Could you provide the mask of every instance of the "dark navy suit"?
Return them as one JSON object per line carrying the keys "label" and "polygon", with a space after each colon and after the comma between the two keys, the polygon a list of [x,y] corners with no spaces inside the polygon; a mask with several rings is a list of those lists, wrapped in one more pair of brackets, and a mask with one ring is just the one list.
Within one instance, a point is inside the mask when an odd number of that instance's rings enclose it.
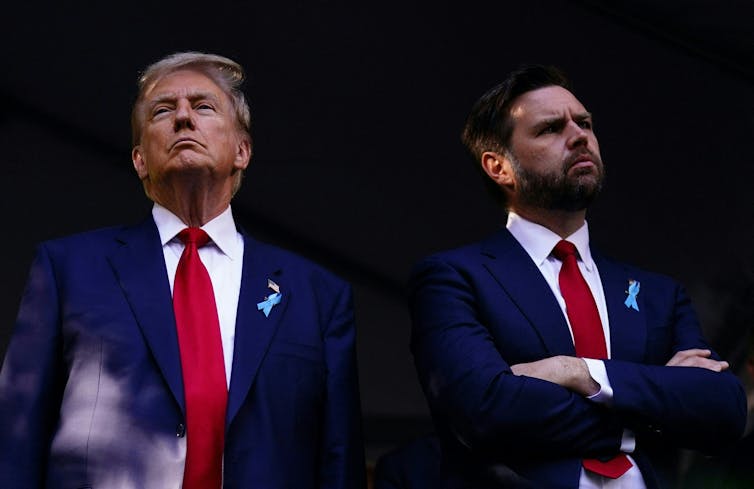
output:
{"label": "dark navy suit", "polygon": [[[576,356],[565,317],[545,279],[526,252],[507,230],[502,230],[485,241],[424,259],[413,271],[410,299],[413,319],[412,344],[417,370],[442,442],[444,487],[522,487],[529,481],[541,488],[578,488],[582,458],[606,456],[617,453],[625,427],[637,435],[637,451],[633,454],[650,488],[656,485],[649,462],[641,450],[643,436],[662,436],[681,446],[712,452],[740,436],[745,420],[745,397],[740,383],[731,373],[717,373],[700,368],[663,366],[677,351],[693,348],[707,348],[687,295],[673,280],[616,262],[593,253],[603,285],[609,318],[612,354],[605,364],[614,393],[613,405],[608,409],[553,383],[511,374],[510,366],[557,355]],[[624,305],[629,280],[639,280],[638,311]]]}
{"label": "dark navy suit", "polygon": [[[185,455],[184,394],[169,283],[157,229],[151,217],[138,226],[95,231],[41,244],[35,259],[0,378],[0,487],[7,489],[59,488],[63,489],[180,488]],[[365,484],[350,286],[301,257],[245,237],[243,271],[235,332],[235,347],[229,392],[224,459],[224,488],[304,489],[309,488],[360,488]],[[268,278],[280,285],[283,299],[266,318],[256,305],[272,292],[267,287]]]}

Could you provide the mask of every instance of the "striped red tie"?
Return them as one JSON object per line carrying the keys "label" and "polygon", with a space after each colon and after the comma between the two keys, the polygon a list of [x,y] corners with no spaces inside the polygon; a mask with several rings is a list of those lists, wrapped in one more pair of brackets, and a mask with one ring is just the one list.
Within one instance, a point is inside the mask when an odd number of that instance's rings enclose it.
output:
{"label": "striped red tie", "polygon": [[[575,245],[565,240],[560,240],[551,253],[563,263],[559,275],[559,282],[560,290],[566,304],[566,310],[573,334],[576,353],[578,357],[601,359],[607,359],[607,350],[602,325],[594,298],[577,264],[577,251]],[[618,478],[631,468],[632,464],[625,454],[621,453],[614,457],[603,461],[596,459],[583,459],[583,466],[590,471],[611,478]]]}
{"label": "striped red tie", "polygon": [[181,231],[177,237],[186,245],[179,261],[174,282],[173,301],[180,352],[186,408],[187,442],[187,452],[182,489],[220,489],[222,484],[222,465],[227,397],[226,379],[218,316],[212,284],[209,275],[198,254],[198,249],[209,241],[208,235],[200,228],[191,227]]}

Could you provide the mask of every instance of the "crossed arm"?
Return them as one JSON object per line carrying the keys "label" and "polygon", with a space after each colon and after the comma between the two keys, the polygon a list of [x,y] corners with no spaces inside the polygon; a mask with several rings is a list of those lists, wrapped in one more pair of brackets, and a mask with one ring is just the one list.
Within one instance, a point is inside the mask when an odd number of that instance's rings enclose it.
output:
{"label": "crossed arm", "polygon": [[[537,361],[517,364],[511,366],[511,371],[516,375],[536,378],[557,384],[586,397],[592,396],[600,390],[600,386],[591,376],[583,358],[560,355],[542,359]],[[676,352],[666,365],[673,367],[694,367],[703,368],[715,372],[722,372],[729,368],[728,362],[711,358],[712,350],[695,348]]]}
{"label": "crossed arm", "polygon": [[[706,348],[686,295],[669,281],[656,283],[661,300],[652,306],[651,361],[604,360],[614,396],[609,409],[586,398],[600,389],[581,358],[560,355],[529,362],[523,359],[547,354],[531,324],[495,280],[484,271],[470,270],[437,257],[423,262],[415,271],[411,299],[413,320],[412,347],[419,376],[434,414],[446,424],[462,444],[501,453],[538,456],[550,455],[583,457],[609,455],[619,450],[623,429],[662,431],[680,446],[713,451],[739,437],[745,420],[745,399],[739,382],[727,371],[728,365]],[[669,358],[661,359],[665,350]]]}

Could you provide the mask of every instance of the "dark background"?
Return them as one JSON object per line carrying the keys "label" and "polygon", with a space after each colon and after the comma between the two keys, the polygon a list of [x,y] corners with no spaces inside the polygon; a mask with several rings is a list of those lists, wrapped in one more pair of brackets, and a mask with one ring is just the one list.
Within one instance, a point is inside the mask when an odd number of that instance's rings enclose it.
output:
{"label": "dark background", "polygon": [[572,76],[575,93],[593,114],[608,174],[607,188],[588,215],[593,241],[610,255],[676,277],[689,288],[709,340],[737,367],[741,364],[743,339],[754,324],[754,157],[754,2],[741,0],[612,1],[531,0],[526,2],[464,2],[459,5],[405,2],[292,1],[247,2],[218,0],[204,3],[103,2],[98,6],[17,4],[4,12],[0,34],[2,73],[0,80],[0,208],[3,220],[0,308],[0,355],[6,349],[35,242],[96,227],[139,221],[151,207],[131,166],[129,116],[139,70],[168,53],[184,50],[215,52],[238,60],[250,73],[245,90],[252,105],[254,156],[244,184],[233,203],[237,221],[258,237],[300,252],[340,274],[354,285],[358,326],[358,352],[368,458],[372,461],[387,448],[432,428],[407,347],[410,325],[404,299],[404,285],[413,262],[426,254],[481,238],[503,224],[505,217],[486,194],[459,142],[459,131],[472,102],[521,62],[557,64]]}

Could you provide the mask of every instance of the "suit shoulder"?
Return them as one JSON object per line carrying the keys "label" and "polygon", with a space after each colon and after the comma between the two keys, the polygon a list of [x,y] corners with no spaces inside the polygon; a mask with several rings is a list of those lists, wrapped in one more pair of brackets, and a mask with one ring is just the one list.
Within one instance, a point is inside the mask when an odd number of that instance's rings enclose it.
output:
{"label": "suit shoulder", "polygon": [[480,265],[482,262],[482,256],[487,255],[492,248],[497,252],[503,252],[513,244],[512,238],[508,232],[504,229],[494,234],[481,240],[450,249],[436,252],[425,257],[416,262],[413,268],[414,273],[415,273],[425,268],[440,264],[444,264],[456,268],[462,268],[473,267],[475,264]]}
{"label": "suit shoulder", "polygon": [[[453,284],[460,287],[473,287],[472,284],[489,276],[488,265],[495,255],[506,254],[509,250],[505,235],[499,233],[489,238],[432,254],[420,260],[414,264],[407,282],[407,290],[409,301],[412,301],[420,290],[440,284]],[[499,243],[502,238],[503,244]]]}
{"label": "suit shoulder", "polygon": [[74,252],[89,253],[93,250],[101,250],[106,246],[112,245],[119,234],[125,229],[125,226],[111,226],[77,233],[44,241],[39,243],[38,247],[46,249],[55,254]]}

